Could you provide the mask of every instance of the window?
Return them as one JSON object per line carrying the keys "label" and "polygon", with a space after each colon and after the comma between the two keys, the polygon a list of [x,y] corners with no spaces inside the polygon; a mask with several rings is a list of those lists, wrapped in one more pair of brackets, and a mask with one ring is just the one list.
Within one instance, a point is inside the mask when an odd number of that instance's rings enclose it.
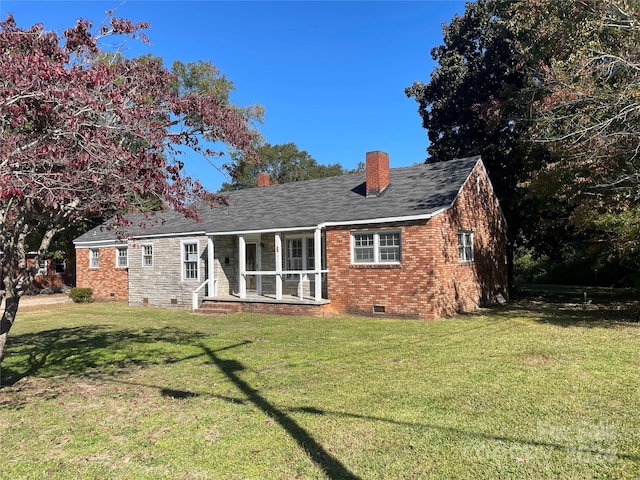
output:
{"label": "window", "polygon": [[374,243],[374,234],[354,234],[354,254],[353,258],[355,263],[374,263],[375,261],[374,250],[375,252]]}
{"label": "window", "polygon": [[56,274],[64,274],[66,270],[66,263],[65,259],[56,258],[55,261],[55,270]]}
{"label": "window", "polygon": [[352,255],[353,263],[362,264],[377,264],[400,263],[401,259],[401,251],[400,232],[366,232],[362,233],[353,233],[353,251]]}
{"label": "window", "polygon": [[313,270],[315,267],[315,253],[314,238],[306,238],[306,267],[307,270]]}
{"label": "window", "polygon": [[39,264],[38,273],[36,274],[41,275],[46,275],[48,270],[47,266],[48,262],[46,259],[42,259],[44,260],[40,260]]}
{"label": "window", "polygon": [[[296,239],[287,239],[287,247],[286,270],[302,270],[303,260],[303,238],[298,238]],[[293,278],[293,275],[287,275],[287,278]]]}
{"label": "window", "polygon": [[459,262],[468,262],[473,261],[473,236],[472,232],[467,232],[463,231],[458,233],[458,246]]}
{"label": "window", "polygon": [[[286,238],[286,270],[311,270],[315,269],[315,251],[314,238],[311,237]],[[286,279],[296,280],[300,277],[295,274],[287,274]]]}
{"label": "window", "polygon": [[149,244],[147,245],[142,245],[142,266],[145,267],[152,267],[153,265],[153,245]]}
{"label": "window", "polygon": [[117,255],[116,264],[118,268],[124,268],[128,267],[128,248],[126,247],[117,247],[116,251]]}
{"label": "window", "polygon": [[197,242],[186,242],[182,244],[183,246],[183,279],[188,280],[198,280],[198,246]]}
{"label": "window", "polygon": [[90,268],[99,268],[99,249],[91,249],[90,252]]}
{"label": "window", "polygon": [[400,262],[400,237],[399,233],[379,233],[379,254],[380,262]]}

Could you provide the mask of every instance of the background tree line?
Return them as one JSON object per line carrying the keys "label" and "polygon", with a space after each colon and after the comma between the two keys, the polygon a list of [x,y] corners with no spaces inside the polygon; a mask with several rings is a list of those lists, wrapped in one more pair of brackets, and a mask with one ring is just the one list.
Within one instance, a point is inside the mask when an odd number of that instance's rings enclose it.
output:
{"label": "background tree line", "polygon": [[430,141],[428,163],[481,153],[510,226],[509,242],[521,272],[549,281],[610,284],[640,284],[638,252],[640,227],[639,193],[640,107],[640,5],[636,0],[536,0],[502,1],[480,0],[467,3],[465,11],[443,27],[443,43],[430,52],[437,64],[428,82],[416,82],[405,90],[408,96],[415,99]]}

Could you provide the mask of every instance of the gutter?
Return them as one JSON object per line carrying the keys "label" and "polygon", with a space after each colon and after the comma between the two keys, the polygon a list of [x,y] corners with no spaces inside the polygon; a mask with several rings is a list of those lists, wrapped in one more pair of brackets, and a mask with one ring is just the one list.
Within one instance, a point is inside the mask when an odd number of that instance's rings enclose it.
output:
{"label": "gutter", "polygon": [[203,233],[209,236],[240,235],[248,235],[262,233],[291,232],[293,231],[323,229],[333,226],[364,225],[369,224],[394,223],[410,221],[427,220],[447,210],[450,207],[444,207],[431,213],[407,216],[391,217],[355,220],[349,220],[330,222],[325,222],[315,225],[310,225],[282,228],[274,228],[250,230],[240,230],[217,232],[209,232]]}
{"label": "gutter", "polygon": [[427,220],[447,210],[450,207],[444,207],[428,214],[422,214],[409,216],[391,217],[372,219],[367,219],[351,221],[325,222],[317,225],[316,228],[324,228],[334,226],[359,225],[387,223],[394,223],[410,221]]}

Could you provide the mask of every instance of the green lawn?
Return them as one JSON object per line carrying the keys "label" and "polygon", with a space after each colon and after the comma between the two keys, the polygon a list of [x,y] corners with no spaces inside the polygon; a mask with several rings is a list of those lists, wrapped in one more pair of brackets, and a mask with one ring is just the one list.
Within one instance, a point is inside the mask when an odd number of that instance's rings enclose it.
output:
{"label": "green lawn", "polygon": [[0,479],[238,479],[593,478],[640,478],[640,324],[629,320],[625,306],[615,305],[606,310],[578,306],[532,304],[531,308],[504,308],[468,316],[432,322],[358,318],[310,318],[244,315],[209,318],[182,312],[128,307],[120,303],[21,308],[12,334],[3,370],[6,384],[0,392]]}

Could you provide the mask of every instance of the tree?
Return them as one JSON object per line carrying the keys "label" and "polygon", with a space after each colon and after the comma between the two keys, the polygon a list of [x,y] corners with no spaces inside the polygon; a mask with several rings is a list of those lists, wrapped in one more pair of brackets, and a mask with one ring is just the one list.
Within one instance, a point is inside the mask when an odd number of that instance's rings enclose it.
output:
{"label": "tree", "polygon": [[[611,236],[615,222],[603,229],[606,215],[593,222],[595,211],[603,212],[604,189],[611,193],[609,205],[628,208],[629,204],[621,201],[621,186],[633,180],[637,165],[629,161],[637,144],[637,129],[628,123],[633,116],[637,68],[629,68],[629,52],[637,52],[638,38],[628,34],[638,24],[629,20],[632,2],[621,0],[605,2],[562,0],[527,0],[516,2],[481,0],[467,3],[464,15],[455,17],[444,29],[444,44],[432,50],[432,56],[438,63],[428,84],[416,82],[405,92],[416,100],[431,142],[428,161],[440,161],[459,156],[482,154],[508,221],[511,253],[519,244],[559,261],[578,252],[592,258]],[[607,156],[609,162],[595,161],[594,154]],[[601,191],[587,186],[596,179]],[[616,85],[628,87],[612,95]],[[610,132],[602,136],[604,125]],[[626,130],[618,128],[626,123]]]}
{"label": "tree", "polygon": [[222,191],[228,191],[256,187],[258,174],[262,172],[269,174],[271,183],[276,184],[340,175],[347,173],[340,164],[323,165],[319,163],[305,151],[300,151],[294,143],[274,145],[267,143],[257,147],[258,164],[242,154],[234,155],[234,175],[231,183],[225,182],[222,186]]}
{"label": "tree", "polygon": [[529,141],[527,116],[530,101],[522,98],[521,94],[531,82],[524,60],[515,48],[514,37],[505,22],[505,5],[509,2],[493,2],[488,0],[467,3],[464,15],[456,15],[448,25],[443,26],[443,44],[433,49],[430,55],[437,63],[428,83],[418,81],[404,91],[408,96],[415,99],[430,141],[427,163],[481,154],[509,224],[509,241],[511,254],[527,220],[535,216],[523,217],[524,192],[519,186],[526,177],[532,162],[541,162],[548,152]]}
{"label": "tree", "polygon": [[[134,200],[156,198],[168,207],[196,219],[194,202],[200,198],[214,203],[218,197],[207,193],[198,182],[183,175],[179,156],[186,147],[214,158],[220,153],[210,145],[220,142],[251,156],[253,136],[246,117],[215,94],[180,90],[178,78],[165,69],[160,61],[149,56],[131,60],[107,53],[99,47],[100,38],[111,35],[124,35],[145,40],[143,32],[147,25],[113,17],[94,34],[88,21],[80,20],[61,37],[38,24],[26,29],[17,27],[12,15],[0,24],[0,133],[0,235],[5,273],[3,298],[5,305],[0,324],[0,363],[3,358],[8,334],[15,320],[20,298],[31,282],[55,235],[70,227],[73,221],[93,214],[114,215],[123,222],[122,212],[137,208]],[[35,260],[30,266],[26,259],[26,242],[40,228]]]}
{"label": "tree", "polygon": [[[199,61],[198,63],[190,62],[186,64],[180,61],[175,61],[172,66],[171,72],[179,78],[178,88],[181,95],[196,94],[203,96],[215,96],[222,104],[230,107],[240,114],[248,121],[250,126],[253,126],[253,122],[263,123],[264,109],[261,105],[251,105],[247,107],[242,107],[234,105],[230,102],[230,95],[232,91],[236,89],[235,85],[214,65],[210,62]],[[261,140],[261,134],[255,129],[251,129],[257,143]]]}
{"label": "tree", "polygon": [[[640,241],[637,234],[640,214],[640,6],[637,1],[622,0],[562,2],[556,0],[551,3],[554,22],[549,22],[548,5],[543,9],[525,9],[524,5],[514,6],[514,22],[528,25],[530,31],[537,30],[550,54],[540,62],[537,74],[544,84],[545,94],[536,104],[535,139],[548,144],[557,154],[559,159],[535,173],[531,187],[533,191],[548,196],[555,201],[562,199],[572,205],[568,221],[579,231],[589,236],[591,249],[601,261],[620,260],[640,266],[635,252],[640,248]],[[551,178],[561,179],[552,190],[547,187]],[[532,42],[524,36],[521,45]],[[561,22],[556,19],[567,19],[571,22]]]}

